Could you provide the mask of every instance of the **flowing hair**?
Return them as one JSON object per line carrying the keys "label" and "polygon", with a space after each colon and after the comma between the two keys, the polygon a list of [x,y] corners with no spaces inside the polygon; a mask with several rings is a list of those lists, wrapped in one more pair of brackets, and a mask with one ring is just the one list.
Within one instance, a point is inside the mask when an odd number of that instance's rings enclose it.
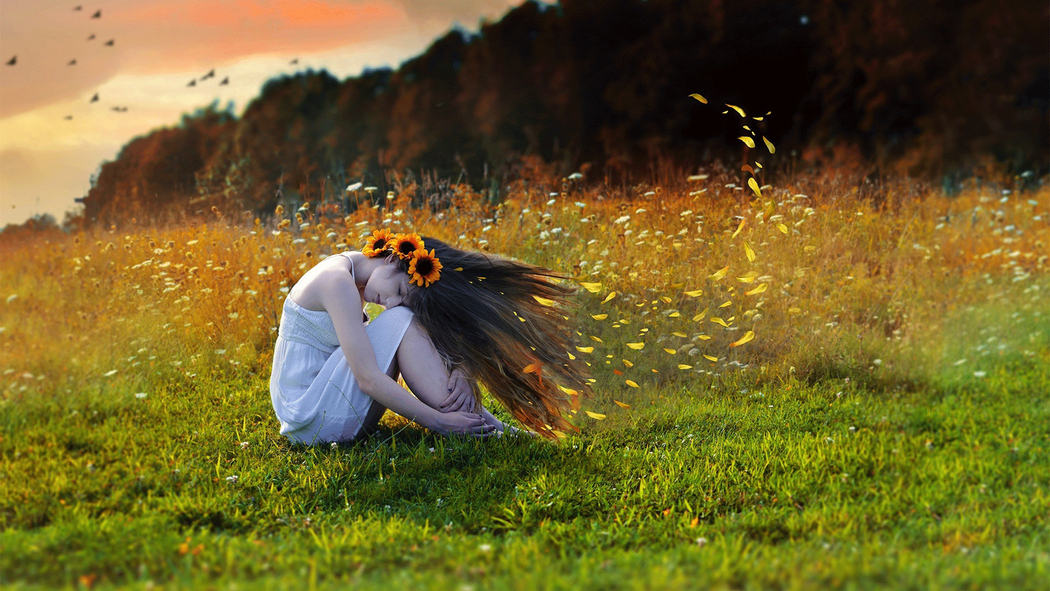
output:
{"label": "flowing hair", "polygon": [[[415,289],[405,305],[411,309],[448,365],[458,367],[482,384],[524,425],[549,438],[557,437],[555,431],[578,430],[565,419],[564,414],[570,407],[579,409],[579,397],[587,392],[589,373],[585,364],[570,352],[575,344],[567,313],[572,306],[568,299],[576,289],[554,282],[568,278],[542,267],[458,249],[432,237],[423,237],[426,249],[433,249],[442,266],[440,279],[427,287]],[[408,261],[400,261],[401,266],[407,271]]]}

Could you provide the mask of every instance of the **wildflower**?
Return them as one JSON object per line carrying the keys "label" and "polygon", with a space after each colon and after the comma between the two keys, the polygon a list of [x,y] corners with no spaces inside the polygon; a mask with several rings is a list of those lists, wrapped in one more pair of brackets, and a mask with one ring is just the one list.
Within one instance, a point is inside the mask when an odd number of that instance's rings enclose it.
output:
{"label": "wildflower", "polygon": [[139,399],[143,399],[147,397],[148,394],[144,392],[140,392],[135,394],[135,398]]}
{"label": "wildflower", "polygon": [[238,475],[232,475],[225,478],[226,482],[233,484],[237,483],[238,479]]}

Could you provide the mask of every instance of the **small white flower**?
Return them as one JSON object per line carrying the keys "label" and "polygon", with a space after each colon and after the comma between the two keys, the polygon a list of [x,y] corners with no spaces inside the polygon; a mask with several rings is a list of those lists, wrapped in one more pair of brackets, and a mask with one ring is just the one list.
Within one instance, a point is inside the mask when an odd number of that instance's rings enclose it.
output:
{"label": "small white flower", "polygon": [[239,444],[242,449],[245,448],[247,448],[249,446],[249,442],[245,441],[243,441]]}
{"label": "small white flower", "polygon": [[706,546],[708,542],[705,537],[700,537],[695,540],[696,544],[700,547]]}
{"label": "small white flower", "polygon": [[138,399],[142,399],[147,398],[148,394],[144,392],[140,392],[133,395]]}
{"label": "small white flower", "polygon": [[104,374],[103,373],[104,377],[109,377],[115,375],[119,371],[115,369],[109,371]]}
{"label": "small white flower", "polygon": [[18,294],[10,294],[6,299],[6,303],[10,304],[10,303],[18,298]]}
{"label": "small white flower", "polygon": [[213,352],[217,355],[224,355],[226,354],[226,350],[224,349],[218,349]]}
{"label": "small white flower", "polygon": [[985,371],[979,371],[974,371],[973,375],[978,378],[983,378],[987,375]]}
{"label": "small white flower", "polygon": [[225,480],[229,483],[235,483],[239,480],[237,475],[233,475],[232,476],[228,476]]}

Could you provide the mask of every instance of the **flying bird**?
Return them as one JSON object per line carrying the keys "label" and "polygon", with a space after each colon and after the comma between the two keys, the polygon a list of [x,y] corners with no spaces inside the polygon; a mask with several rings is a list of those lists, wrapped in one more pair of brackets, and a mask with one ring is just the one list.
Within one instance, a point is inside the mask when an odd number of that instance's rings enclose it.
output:
{"label": "flying bird", "polygon": [[298,59],[296,58],[292,60],[291,59],[290,65],[294,65],[298,64]]}
{"label": "flying bird", "polygon": [[90,103],[98,102],[99,100],[99,94],[96,92],[89,102]]}
{"label": "flying bird", "polygon": [[229,77],[224,77],[224,79],[218,84],[221,85],[228,85],[229,81]]}
{"label": "flying bird", "polygon": [[196,79],[192,79],[187,85],[189,87],[197,86],[196,85]]}
{"label": "flying bird", "polygon": [[95,34],[91,34],[88,38],[87,40],[90,41],[95,39]]}
{"label": "flying bird", "polygon": [[77,6],[73,8],[74,11],[80,11],[82,10],[82,6],[80,5]]}
{"label": "flying bird", "polygon": [[129,109],[125,106],[123,107],[119,106],[115,106],[111,108],[113,109],[112,110],[116,112],[125,112]]}
{"label": "flying bird", "polygon": [[6,65],[10,66],[14,66],[16,64],[17,58],[17,54],[10,59],[10,60],[6,62]]}
{"label": "flying bird", "polygon": [[63,118],[66,120],[72,120],[73,118],[73,116],[72,115],[68,115]]}
{"label": "flying bird", "polygon": [[202,81],[207,79],[212,78],[215,76],[215,70],[213,69],[201,78]]}
{"label": "flying bird", "polygon": [[94,14],[93,14],[91,18],[96,19],[101,17],[101,9],[100,9]]}
{"label": "flying bird", "polygon": [[111,39],[104,44],[107,46],[113,46],[115,41],[115,39]]}
{"label": "flying bird", "polygon": [[73,59],[67,64],[71,66],[73,65],[76,65],[76,59]]}

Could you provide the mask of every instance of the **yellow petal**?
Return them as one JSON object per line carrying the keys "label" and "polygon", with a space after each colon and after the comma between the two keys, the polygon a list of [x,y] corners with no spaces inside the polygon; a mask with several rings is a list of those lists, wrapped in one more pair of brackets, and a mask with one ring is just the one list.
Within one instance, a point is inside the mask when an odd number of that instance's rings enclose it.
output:
{"label": "yellow petal", "polygon": [[775,153],[775,148],[773,144],[764,136],[762,138],[767,148],[770,153],[771,154]]}
{"label": "yellow petal", "polygon": [[716,357],[704,354],[703,357],[708,360],[713,362],[717,362],[718,358]]}
{"label": "yellow petal", "polygon": [[586,414],[590,417],[597,420],[602,420],[606,418],[606,415],[592,412],[590,411],[585,411]]}
{"label": "yellow petal", "polygon": [[779,231],[786,235],[789,233],[787,226],[781,223],[779,223],[775,225],[777,227]]}
{"label": "yellow petal", "polygon": [[632,405],[628,404],[618,401],[614,399],[613,402],[622,408],[627,409],[629,409]]}
{"label": "yellow petal", "polygon": [[663,348],[664,351],[669,354],[675,354],[677,351],[675,349],[667,348]]}
{"label": "yellow petal", "polygon": [[740,107],[734,105],[728,104],[726,104],[726,106],[736,111],[741,117],[745,117],[746,116],[744,110]]}
{"label": "yellow petal", "polygon": [[684,287],[685,283],[675,283],[670,285],[671,290],[672,289],[679,289],[683,287]]}
{"label": "yellow petal", "polygon": [[758,121],[762,121],[763,119],[763,117],[759,116],[757,117],[752,117],[753,120]]}
{"label": "yellow petal", "polygon": [[748,180],[747,184],[760,199],[762,196],[760,188],[755,178],[751,177]]}
{"label": "yellow petal", "polygon": [[709,320],[713,323],[719,324],[727,328],[729,327],[728,325],[722,318],[718,317],[713,317]]}
{"label": "yellow petal", "polygon": [[672,332],[672,335],[681,338],[686,338],[688,335],[686,333],[680,332]]}
{"label": "yellow petal", "polygon": [[575,390],[564,386],[558,385],[558,388],[564,392],[565,393],[571,395],[578,395],[578,391]]}
{"label": "yellow petal", "polygon": [[570,360],[574,360],[577,358],[571,352],[567,352],[567,354]]}
{"label": "yellow petal", "polygon": [[745,241],[743,245],[744,247],[745,255],[747,256],[748,260],[754,262],[756,255],[752,248]]}
{"label": "yellow petal", "polygon": [[694,316],[692,320],[695,322],[700,322],[705,316],[708,312],[709,311],[709,307],[704,309],[705,310],[698,314]]}
{"label": "yellow petal", "polygon": [[602,283],[594,283],[580,282],[579,284],[588,291],[592,293],[598,293],[602,288]]}
{"label": "yellow petal", "polygon": [[610,301],[617,296],[617,292],[613,291],[608,294],[600,304],[604,304]]}
{"label": "yellow petal", "polygon": [[754,295],[765,292],[768,286],[767,284],[763,283],[757,286],[753,289],[746,292],[745,291],[745,295]]}
{"label": "yellow petal", "polygon": [[701,290],[696,290],[692,291],[688,291],[684,292],[686,296],[693,297],[697,297],[701,295],[702,295],[703,291]]}
{"label": "yellow petal", "polygon": [[601,339],[598,337],[591,335],[590,338],[594,341],[599,343],[603,343],[602,339]]}
{"label": "yellow petal", "polygon": [[731,300],[727,300],[727,301],[720,305],[719,308],[724,308],[732,304]]}
{"label": "yellow petal", "polygon": [[535,364],[530,364],[524,367],[522,370],[523,373],[537,373],[542,365],[534,363]]}
{"label": "yellow petal", "polygon": [[696,336],[701,340],[710,340],[712,337],[708,335],[700,334]]}
{"label": "yellow petal", "polygon": [[737,277],[737,280],[743,283],[750,283],[754,282],[754,281],[757,276],[757,272],[753,271],[744,274],[743,276]]}
{"label": "yellow petal", "polygon": [[637,350],[641,350],[644,346],[644,342],[639,342],[635,343],[626,343],[627,346],[632,349]]}
{"label": "yellow petal", "polygon": [[714,280],[714,281],[718,281],[724,278],[729,270],[729,266],[726,266],[708,277]]}
{"label": "yellow petal", "polygon": [[676,311],[668,315],[669,318],[675,318],[680,317],[680,313]]}
{"label": "yellow petal", "polygon": [[629,379],[624,382],[629,386],[634,388],[638,388],[639,387],[637,383]]}
{"label": "yellow petal", "polygon": [[661,296],[660,299],[662,301],[665,303],[671,303],[672,301],[673,300],[669,297],[665,296]]}
{"label": "yellow petal", "polygon": [[589,353],[593,352],[594,348],[592,347],[584,347],[576,346],[576,348],[579,352],[584,353]]}
{"label": "yellow petal", "polygon": [[756,160],[755,165],[758,169],[759,169],[763,168],[762,163]]}
{"label": "yellow petal", "polygon": [[631,361],[624,359],[622,360],[625,366],[629,368],[633,367],[634,365]]}
{"label": "yellow petal", "polygon": [[738,340],[730,344],[730,347],[736,347],[744,344],[752,340],[755,336],[754,332],[749,330]]}
{"label": "yellow petal", "polygon": [[533,295],[534,299],[539,303],[544,306],[552,307],[556,303],[552,300]]}
{"label": "yellow petal", "polygon": [[754,142],[750,137],[746,136],[740,136],[737,138],[750,148],[754,148],[755,147],[755,143]]}
{"label": "yellow petal", "polygon": [[681,370],[685,370],[692,369],[693,366],[685,364],[680,364],[676,367]]}
{"label": "yellow petal", "polygon": [[741,232],[744,227],[746,222],[746,218],[742,219],[736,231],[732,234],[732,238],[734,238]]}
{"label": "yellow petal", "polygon": [[608,318],[608,314],[599,314],[597,315],[592,315],[592,318],[599,321],[604,320]]}
{"label": "yellow petal", "polygon": [[689,95],[689,96],[697,100],[701,103],[703,104],[707,104],[708,100],[704,97],[701,95],[697,93],[693,93]]}

